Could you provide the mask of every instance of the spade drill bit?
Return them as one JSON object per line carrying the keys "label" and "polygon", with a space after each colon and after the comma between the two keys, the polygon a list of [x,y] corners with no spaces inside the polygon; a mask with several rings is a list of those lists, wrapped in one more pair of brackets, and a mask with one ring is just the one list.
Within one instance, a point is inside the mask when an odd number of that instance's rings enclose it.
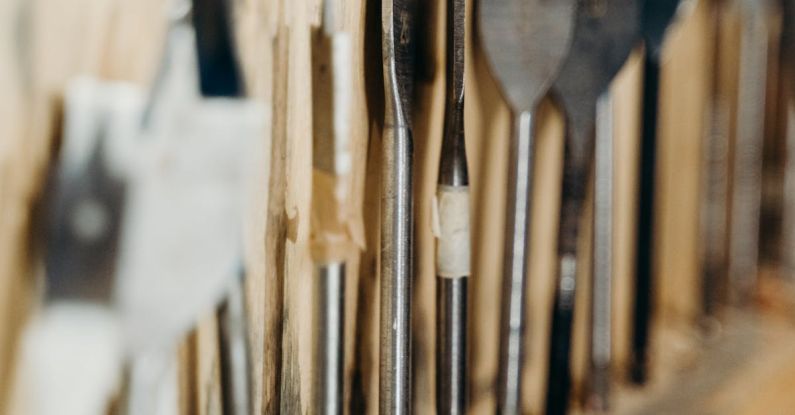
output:
{"label": "spade drill bit", "polygon": [[656,162],[658,102],[660,79],[660,70],[662,46],[666,31],[679,5],[680,0],[645,0],[641,29],[645,46],[642,100],[642,134],[640,148],[638,207],[638,219],[636,236],[635,295],[632,347],[631,380],[637,384],[645,383],[647,372],[647,355],[652,295],[652,268]]}
{"label": "spade drill bit", "polygon": [[569,48],[575,9],[575,0],[546,1],[542,0],[489,0],[479,4],[479,16],[481,41],[490,64],[491,73],[501,86],[502,92],[513,112],[513,125],[509,145],[508,184],[504,247],[502,302],[500,322],[500,345],[497,406],[497,414],[521,414],[521,374],[522,370],[526,278],[529,247],[534,148],[534,114],[539,101],[547,91]]}
{"label": "spade drill bit", "polygon": [[470,245],[469,184],[464,134],[464,80],[465,0],[447,0],[447,66],[445,118],[440,166],[437,191],[439,235],[436,263],[437,278],[437,398],[437,414],[466,414],[467,396],[466,388],[467,374],[467,332],[468,282],[470,274]]}
{"label": "spade drill bit", "polygon": [[344,243],[349,239],[345,231],[345,206],[348,195],[347,181],[350,173],[350,157],[348,145],[348,126],[350,122],[350,62],[352,54],[350,33],[335,29],[333,0],[324,0],[321,26],[314,31],[312,47],[313,73],[313,212],[312,216],[313,236],[313,259],[315,263],[316,283],[314,313],[315,343],[314,347],[315,381],[313,412],[325,414],[343,414],[344,388],[343,370],[344,366],[345,292],[346,281],[345,248],[351,245]]}
{"label": "spade drill bit", "polygon": [[413,87],[413,68],[414,0],[383,0],[382,5],[382,58],[385,93],[385,115],[382,139],[382,174],[380,256],[381,293],[380,300],[380,357],[379,390],[380,414],[405,414],[411,411],[411,305],[413,230],[413,140],[411,130],[411,106]]}
{"label": "spade drill bit", "polygon": [[578,10],[571,50],[553,87],[554,94],[561,104],[565,114],[566,123],[560,217],[558,237],[558,273],[555,296],[550,347],[550,362],[548,376],[546,414],[565,414],[569,400],[570,378],[570,354],[574,308],[578,253],[577,247],[588,179],[592,166],[596,117],[597,102],[626,60],[631,50],[638,40],[640,5],[638,0],[596,0],[582,3]]}

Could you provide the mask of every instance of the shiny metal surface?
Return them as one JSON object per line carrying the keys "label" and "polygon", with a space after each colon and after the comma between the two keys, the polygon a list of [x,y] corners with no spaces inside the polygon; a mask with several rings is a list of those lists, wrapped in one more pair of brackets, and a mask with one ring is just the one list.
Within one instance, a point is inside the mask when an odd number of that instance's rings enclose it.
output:
{"label": "shiny metal surface", "polygon": [[546,93],[568,50],[572,34],[576,0],[489,0],[478,3],[478,18],[481,42],[491,71],[513,112],[514,117],[509,150],[508,185],[504,243],[503,276],[500,327],[500,345],[497,406],[496,411],[502,414],[516,414],[521,412],[521,370],[523,359],[522,335],[524,330],[525,292],[530,228],[533,161],[533,113],[539,100]]}
{"label": "shiny metal surface", "polygon": [[246,415],[252,413],[252,399],[250,373],[250,359],[247,326],[247,318],[245,294],[244,273],[242,272],[231,287],[227,297],[218,310],[219,348],[221,387],[221,399],[224,415]]}
{"label": "shiny metal surface", "polygon": [[314,322],[315,344],[314,405],[314,413],[330,415],[342,414],[344,401],[343,390],[344,380],[343,376],[344,360],[344,336],[345,264],[341,262],[321,265],[316,268],[316,302]]}
{"label": "shiny metal surface", "polygon": [[480,37],[493,75],[501,87],[503,94],[517,115],[524,111],[533,110],[539,99],[546,93],[566,55],[571,40],[576,0],[488,0],[478,3]]}
{"label": "shiny metal surface", "polygon": [[[438,414],[465,414],[467,409],[467,390],[468,374],[467,369],[468,285],[469,275],[462,275],[453,277],[440,275],[437,279],[437,329],[436,366],[436,398]],[[447,64],[445,120],[438,182],[440,190],[454,188],[469,195],[468,187],[469,183],[464,133],[464,68],[465,14],[466,4],[464,0],[447,0]]]}
{"label": "shiny metal surface", "polygon": [[590,377],[587,404],[589,408],[597,412],[607,412],[610,406],[610,368],[612,360],[612,321],[613,239],[614,207],[613,203],[614,191],[614,153],[612,96],[608,90],[597,101],[595,147],[593,235],[593,264],[590,339]]}
{"label": "shiny metal surface", "polygon": [[381,280],[380,316],[379,408],[381,414],[409,414],[412,408],[411,389],[411,290],[413,274],[413,176],[413,146],[411,128],[411,103],[413,87],[413,69],[414,5],[412,0],[383,0],[382,5],[382,47],[385,93],[385,117],[382,138],[382,167],[380,276]]}
{"label": "shiny metal surface", "polygon": [[467,352],[468,354],[467,337],[468,317],[467,310],[469,277],[461,278],[437,278],[437,386],[437,414],[466,414],[468,402],[467,378],[468,372]]}
{"label": "shiny metal surface", "polygon": [[521,414],[521,393],[522,381],[521,376],[524,351],[522,342],[525,324],[524,314],[526,305],[525,294],[529,245],[534,148],[533,142],[534,122],[532,113],[528,111],[520,114],[514,121],[513,136],[510,142],[508,166],[509,168],[504,247],[503,278],[500,324],[500,341],[499,368],[497,390],[497,414]]}
{"label": "shiny metal surface", "polygon": [[593,162],[597,102],[600,96],[607,91],[611,82],[639,41],[640,30],[641,4],[639,0],[600,0],[581,5],[578,11],[571,49],[552,88],[553,94],[562,105],[566,122],[560,216],[557,251],[559,264],[559,274],[554,307],[550,345],[550,362],[548,374],[546,409],[547,414],[565,414],[568,408],[570,389],[570,354],[578,262],[579,254],[577,248],[588,180]]}

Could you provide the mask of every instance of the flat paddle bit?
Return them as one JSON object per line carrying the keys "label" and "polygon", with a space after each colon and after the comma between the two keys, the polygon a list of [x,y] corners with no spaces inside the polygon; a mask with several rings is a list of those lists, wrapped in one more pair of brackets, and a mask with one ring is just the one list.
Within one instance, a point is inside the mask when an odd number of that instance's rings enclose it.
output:
{"label": "flat paddle bit", "polygon": [[572,0],[490,0],[479,3],[479,25],[481,42],[490,65],[491,73],[501,87],[503,95],[513,111],[513,122],[509,152],[508,181],[504,249],[502,301],[500,324],[500,344],[497,407],[497,414],[521,414],[521,372],[523,357],[522,339],[524,330],[525,292],[530,229],[532,184],[533,180],[534,114],[540,100],[548,90],[568,51],[572,34],[576,1]]}

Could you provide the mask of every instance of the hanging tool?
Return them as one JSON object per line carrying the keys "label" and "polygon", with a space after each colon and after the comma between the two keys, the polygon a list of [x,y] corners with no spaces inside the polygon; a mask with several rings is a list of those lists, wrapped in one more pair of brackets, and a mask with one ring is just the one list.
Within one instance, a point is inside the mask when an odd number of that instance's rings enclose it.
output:
{"label": "hanging tool", "polygon": [[132,85],[104,82],[89,78],[78,78],[68,84],[64,98],[64,127],[60,147],[47,182],[38,238],[42,243],[46,283],[43,309],[34,314],[23,335],[19,369],[23,389],[34,391],[37,399],[25,403],[26,410],[35,415],[98,415],[107,413],[113,394],[117,392],[125,350],[124,329],[114,304],[123,219],[129,194],[126,171],[118,162],[136,136],[144,95]]}
{"label": "hanging tool", "polygon": [[468,283],[471,272],[470,227],[469,203],[470,197],[464,125],[465,10],[466,0],[447,0],[447,67],[445,116],[436,204],[438,231],[436,266],[437,282],[437,311],[436,386],[437,414],[464,414],[467,410],[467,381]]}
{"label": "hanging tool", "polygon": [[613,259],[614,255],[613,244],[614,204],[614,154],[612,94],[607,90],[599,98],[596,105],[596,121],[594,167],[592,259],[593,263],[590,338],[590,366],[589,387],[587,391],[586,406],[596,412],[603,413],[609,411],[612,355],[612,303]]}
{"label": "hanging tool", "polygon": [[762,170],[765,129],[765,117],[770,34],[770,24],[779,11],[776,2],[769,0],[739,0],[741,17],[740,69],[738,91],[735,147],[732,174],[732,195],[728,266],[731,299],[734,303],[745,304],[753,297],[758,271],[759,241],[762,189]]}
{"label": "hanging tool", "polygon": [[638,0],[599,0],[581,3],[577,15],[571,49],[552,88],[553,95],[558,99],[565,114],[566,126],[561,194],[561,210],[558,235],[558,266],[551,334],[546,409],[546,414],[565,414],[568,406],[570,383],[570,353],[574,310],[578,253],[577,247],[588,178],[592,166],[597,104],[600,95],[606,92],[612,80],[623,65],[632,49],[638,43],[640,7]]}
{"label": "hanging tool", "polygon": [[652,272],[655,189],[658,108],[662,46],[666,32],[680,4],[680,0],[645,0],[641,28],[645,49],[642,100],[642,134],[640,146],[638,208],[634,296],[633,331],[632,343],[631,380],[637,384],[644,384],[647,376],[647,355],[652,295]]}
{"label": "hanging tool", "polygon": [[344,398],[344,364],[346,256],[352,249],[351,238],[348,233],[347,202],[349,198],[349,179],[351,167],[351,157],[348,144],[351,109],[351,77],[352,41],[349,33],[337,29],[333,0],[324,0],[320,26],[313,29],[312,39],[313,97],[313,193],[311,225],[312,229],[312,252],[316,277],[314,316],[313,322],[315,329],[314,361],[315,367],[313,412],[325,414],[342,414]]}
{"label": "hanging tool", "polygon": [[[242,75],[238,62],[232,27],[232,6],[228,0],[192,0],[192,21],[195,31],[199,79],[199,89],[203,97],[214,98],[243,99],[245,92]],[[219,366],[221,374],[221,397],[224,415],[246,415],[252,412],[249,347],[247,328],[247,321],[245,287],[245,268],[243,267],[232,283],[226,297],[218,309]]]}
{"label": "hanging tool", "polygon": [[729,138],[729,103],[722,86],[725,82],[721,74],[722,63],[720,46],[722,37],[721,23],[725,10],[724,0],[714,0],[711,5],[711,23],[714,28],[713,61],[711,85],[711,100],[708,114],[707,127],[702,150],[703,169],[701,210],[700,215],[702,258],[701,268],[704,328],[711,331],[718,306],[722,301],[725,285],[727,253],[728,199],[728,186],[729,164],[728,160]]}
{"label": "hanging tool", "polygon": [[500,322],[500,345],[497,406],[497,412],[501,414],[521,414],[521,378],[523,358],[523,342],[526,299],[525,290],[529,248],[534,148],[534,115],[540,100],[548,90],[569,48],[575,11],[575,0],[546,1],[542,0],[492,0],[479,3],[479,16],[481,40],[489,62],[492,75],[498,82],[513,114],[513,125],[509,147],[508,184],[504,247],[502,302]]}
{"label": "hanging tool", "polygon": [[382,56],[385,93],[385,115],[382,139],[382,174],[380,256],[381,293],[380,300],[380,334],[379,407],[382,414],[408,414],[411,410],[411,292],[413,273],[413,166],[412,107],[414,59],[414,19],[415,5],[413,0],[383,0],[382,5]]}

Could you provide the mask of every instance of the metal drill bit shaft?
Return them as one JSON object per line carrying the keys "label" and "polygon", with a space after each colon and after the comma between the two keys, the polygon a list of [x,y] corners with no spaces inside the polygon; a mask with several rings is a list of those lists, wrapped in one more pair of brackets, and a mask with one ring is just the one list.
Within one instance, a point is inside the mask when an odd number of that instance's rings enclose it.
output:
{"label": "metal drill bit shaft", "polygon": [[[720,75],[721,61],[721,19],[724,9],[722,0],[715,0],[712,5],[712,22],[714,29],[712,94],[708,118],[708,130],[704,138],[703,155],[704,177],[702,183],[701,229],[702,259],[702,296],[703,302],[702,311],[705,323],[711,322],[722,299],[726,269],[728,194],[728,157],[729,125],[728,102],[721,88],[722,79]],[[709,328],[712,324],[706,324],[704,328]]]}
{"label": "metal drill bit shaft", "polygon": [[638,41],[640,17],[640,2],[636,0],[602,0],[581,4],[577,16],[572,47],[558,77],[553,86],[553,92],[561,104],[566,120],[566,134],[564,146],[563,175],[561,189],[561,204],[558,235],[558,270],[551,334],[546,409],[546,414],[565,414],[568,408],[570,389],[570,357],[579,253],[578,244],[582,214],[585,202],[587,184],[593,160],[597,103],[600,96],[604,93]]}
{"label": "metal drill bit shaft", "polygon": [[382,53],[385,94],[385,117],[382,138],[381,250],[380,263],[381,290],[380,303],[380,332],[379,405],[381,414],[408,414],[411,410],[411,289],[413,274],[412,250],[413,246],[413,147],[411,127],[411,104],[413,84],[413,67],[414,5],[412,0],[383,0],[382,5]]}
{"label": "metal drill bit shaft", "polygon": [[345,264],[341,262],[320,265],[316,269],[317,284],[315,314],[315,359],[316,365],[314,377],[315,381],[315,390],[314,407],[317,414],[335,415],[343,413],[344,385],[343,371],[344,361],[344,318]]}
{"label": "metal drill bit shaft", "polygon": [[658,101],[660,80],[661,51],[666,31],[679,5],[680,0],[646,0],[644,4],[643,19],[641,29],[645,47],[642,99],[642,134],[640,147],[638,207],[635,274],[635,296],[632,345],[631,380],[637,384],[644,384],[647,374],[647,357],[650,319],[651,315],[652,286],[654,207],[656,165]]}
{"label": "metal drill bit shaft", "polygon": [[343,413],[344,392],[345,306],[346,266],[344,249],[338,249],[346,238],[344,209],[348,196],[348,180],[350,169],[348,142],[348,126],[350,122],[350,62],[352,50],[350,34],[335,28],[333,1],[327,0],[323,3],[321,25],[313,31],[312,53],[313,73],[313,166],[314,170],[312,227],[313,231],[313,259],[315,263],[314,346],[314,389],[313,412],[331,415]]}
{"label": "metal drill bit shaft", "polygon": [[470,274],[469,184],[464,134],[464,70],[465,0],[447,0],[447,67],[445,119],[437,194],[440,233],[437,252],[437,378],[436,385],[437,414],[466,414],[467,398],[467,332],[468,282]]}
{"label": "metal drill bit shaft", "polygon": [[489,61],[492,74],[501,86],[503,95],[511,107],[514,117],[509,146],[507,203],[504,241],[503,278],[500,324],[500,347],[497,392],[497,414],[521,414],[523,346],[527,260],[529,245],[533,173],[533,140],[534,112],[541,97],[546,93],[568,50],[571,38],[575,4],[573,0],[546,1],[542,0],[492,0],[480,3],[479,14],[482,43]]}
{"label": "metal drill bit shaft", "polygon": [[733,164],[731,217],[728,271],[732,300],[737,303],[746,303],[752,296],[758,270],[759,228],[762,191],[762,157],[764,140],[769,32],[768,21],[770,17],[769,10],[774,7],[771,1],[761,0],[745,0],[740,3],[742,19],[740,54],[740,67],[736,139]]}
{"label": "metal drill bit shaft", "polygon": [[613,119],[612,98],[610,92],[605,92],[597,103],[595,146],[593,233],[593,272],[590,339],[590,381],[588,405],[593,411],[604,412],[609,411],[612,352],[612,310],[613,240],[614,206],[613,202],[614,160]]}

